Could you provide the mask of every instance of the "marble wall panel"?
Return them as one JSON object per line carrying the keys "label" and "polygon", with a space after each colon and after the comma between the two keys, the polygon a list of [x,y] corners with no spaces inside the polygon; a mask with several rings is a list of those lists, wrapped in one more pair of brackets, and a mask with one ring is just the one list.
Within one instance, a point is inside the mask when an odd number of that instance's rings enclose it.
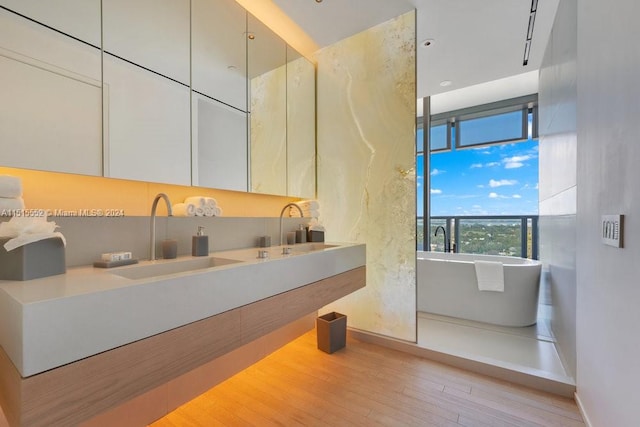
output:
{"label": "marble wall panel", "polygon": [[367,287],[325,308],[347,314],[349,326],[409,341],[416,340],[416,274],[415,270],[416,226],[415,154],[416,88],[415,14],[410,12],[323,49],[317,53],[318,75],[318,198],[321,204],[321,219],[326,227],[328,240],[367,243]]}

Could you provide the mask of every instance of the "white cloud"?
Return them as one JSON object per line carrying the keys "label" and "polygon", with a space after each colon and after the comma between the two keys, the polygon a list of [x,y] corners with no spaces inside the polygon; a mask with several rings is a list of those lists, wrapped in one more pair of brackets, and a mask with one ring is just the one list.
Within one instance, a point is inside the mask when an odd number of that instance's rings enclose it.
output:
{"label": "white cloud", "polygon": [[533,155],[527,154],[526,155],[514,156],[505,158],[502,160],[505,165],[505,169],[513,169],[523,167],[525,162],[532,159],[537,157]]}
{"label": "white cloud", "polygon": [[531,159],[534,157],[531,155],[523,155],[521,156],[515,156],[507,158],[506,157],[503,161],[506,163],[517,162],[523,162]]}
{"label": "white cloud", "polygon": [[498,162],[491,162],[484,165],[487,167],[491,167],[500,166],[500,163]]}
{"label": "white cloud", "polygon": [[485,186],[481,184],[477,185],[477,188],[485,188]]}
{"label": "white cloud", "polygon": [[505,179],[499,180],[500,181],[491,179],[489,183],[489,187],[494,188],[504,186],[511,186],[517,184],[517,180],[509,180]]}
{"label": "white cloud", "polygon": [[430,194],[442,194],[442,190],[440,189],[432,189],[434,188],[430,189]]}
{"label": "white cloud", "polygon": [[483,166],[483,165],[479,163],[475,163],[470,166],[471,169],[478,168],[482,168]]}
{"label": "white cloud", "polygon": [[433,169],[430,174],[431,176],[435,176],[440,175],[446,172],[447,171],[437,169]]}
{"label": "white cloud", "polygon": [[520,168],[524,166],[524,164],[520,162],[509,162],[505,163],[505,169],[513,169]]}
{"label": "white cloud", "polygon": [[521,199],[522,197],[522,196],[518,194],[514,194],[512,197],[515,199]]}
{"label": "white cloud", "polygon": [[499,197],[497,193],[493,192],[492,191],[489,195],[489,198],[497,198]]}

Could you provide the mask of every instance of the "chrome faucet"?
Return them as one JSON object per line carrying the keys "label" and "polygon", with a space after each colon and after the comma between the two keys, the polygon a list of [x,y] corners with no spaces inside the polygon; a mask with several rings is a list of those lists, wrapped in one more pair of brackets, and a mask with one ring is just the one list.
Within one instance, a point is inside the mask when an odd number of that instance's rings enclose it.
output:
{"label": "chrome faucet", "polygon": [[155,234],[156,212],[158,202],[162,198],[165,202],[167,206],[168,216],[173,216],[172,211],[171,203],[168,197],[165,193],[160,193],[155,196],[152,205],[151,213],[150,232],[150,260],[156,260],[156,238]]}
{"label": "chrome faucet", "polygon": [[435,231],[434,236],[435,237],[439,236],[438,235],[438,230],[442,230],[443,235],[444,239],[444,252],[450,252],[450,241],[447,237],[446,229],[442,226],[438,226]]}
{"label": "chrome faucet", "polygon": [[289,204],[285,205],[280,214],[280,234],[279,232],[280,238],[280,244],[282,247],[283,243],[283,217],[284,213],[289,207],[293,207],[297,208],[300,213],[300,217],[304,217],[302,210],[297,204],[293,203],[287,203]]}

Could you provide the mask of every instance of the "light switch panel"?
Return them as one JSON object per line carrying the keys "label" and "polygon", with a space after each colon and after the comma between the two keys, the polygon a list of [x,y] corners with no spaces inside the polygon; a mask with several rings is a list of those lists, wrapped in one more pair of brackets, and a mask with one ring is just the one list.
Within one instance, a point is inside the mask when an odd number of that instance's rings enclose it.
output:
{"label": "light switch panel", "polygon": [[601,236],[603,244],[619,248],[623,248],[623,229],[624,215],[601,215]]}

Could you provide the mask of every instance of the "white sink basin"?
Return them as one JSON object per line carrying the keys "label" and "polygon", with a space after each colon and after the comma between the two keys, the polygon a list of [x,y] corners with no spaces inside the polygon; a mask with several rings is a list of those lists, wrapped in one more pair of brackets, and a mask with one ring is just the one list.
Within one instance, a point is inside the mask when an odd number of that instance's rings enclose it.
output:
{"label": "white sink basin", "polygon": [[305,244],[297,244],[291,247],[293,252],[304,253],[319,251],[331,248],[337,247],[339,245],[335,245],[320,243],[307,243]]}
{"label": "white sink basin", "polygon": [[157,261],[157,263],[132,266],[111,270],[112,274],[134,280],[161,276],[215,267],[243,262],[239,260],[215,257],[203,257],[183,260],[169,261]]}

